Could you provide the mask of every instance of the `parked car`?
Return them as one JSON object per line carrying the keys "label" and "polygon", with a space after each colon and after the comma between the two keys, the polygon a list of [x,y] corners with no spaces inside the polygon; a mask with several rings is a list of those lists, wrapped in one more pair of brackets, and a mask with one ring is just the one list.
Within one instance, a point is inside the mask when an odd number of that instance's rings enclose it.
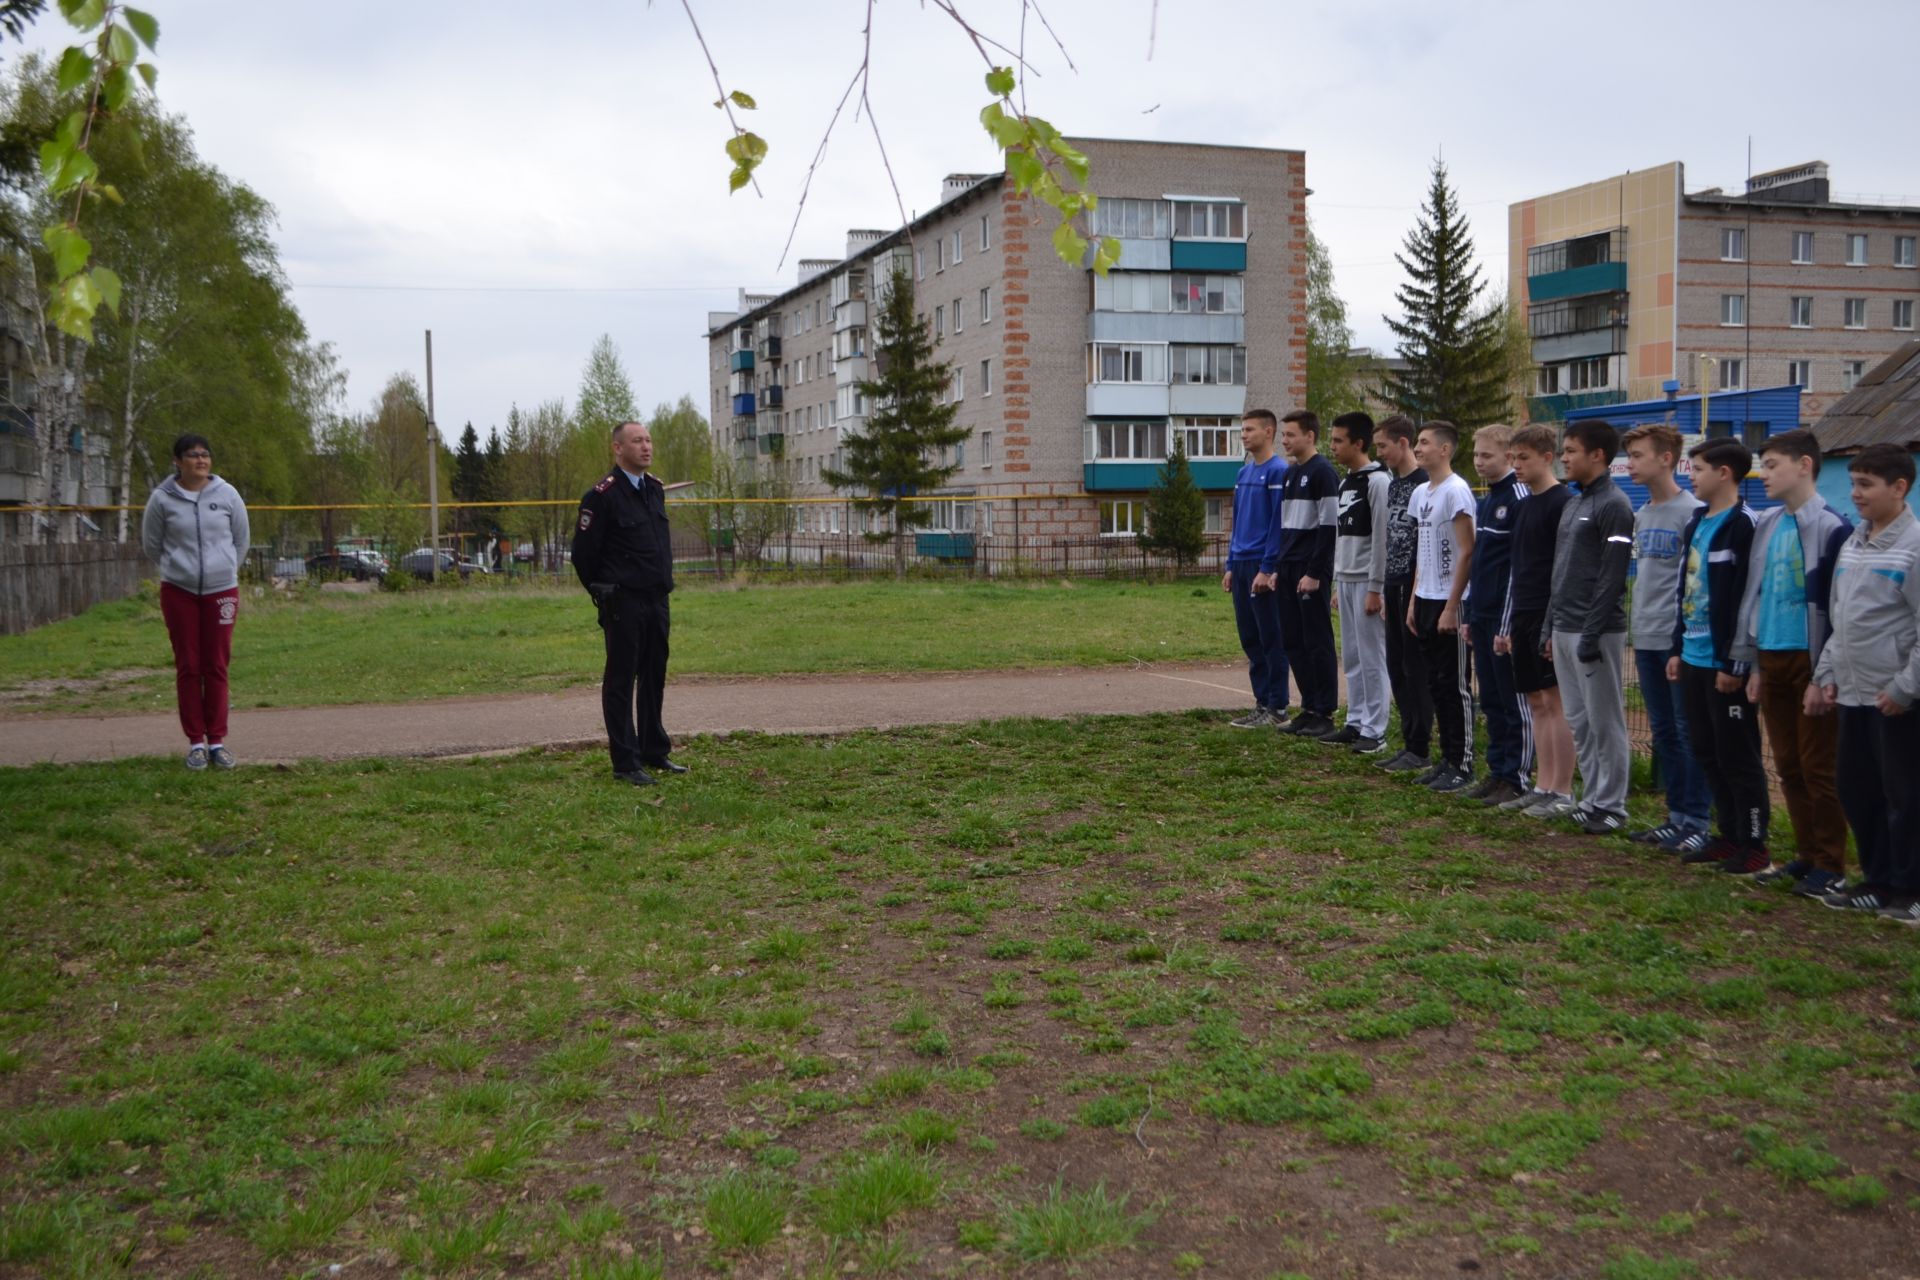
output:
{"label": "parked car", "polygon": [[384,576],[384,562],[371,554],[348,549],[328,551],[309,557],[305,563],[309,576],[359,581],[374,581]]}
{"label": "parked car", "polygon": [[272,577],[283,580],[297,580],[307,576],[308,570],[306,561],[298,557],[283,557],[273,561],[271,569]]}
{"label": "parked car", "polygon": [[414,550],[401,558],[400,564],[401,570],[423,580],[431,578],[436,554],[438,559],[438,571],[442,577],[455,573],[464,579],[475,573],[485,574],[489,572],[485,565],[469,559],[459,557],[452,551],[441,549],[436,553],[433,549],[422,547]]}

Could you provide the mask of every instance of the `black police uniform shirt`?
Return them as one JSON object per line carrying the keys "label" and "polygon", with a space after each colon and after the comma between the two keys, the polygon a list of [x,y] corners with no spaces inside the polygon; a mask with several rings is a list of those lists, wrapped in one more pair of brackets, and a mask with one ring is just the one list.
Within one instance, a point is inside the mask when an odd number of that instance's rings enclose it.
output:
{"label": "black police uniform shirt", "polygon": [[643,475],[637,488],[623,471],[615,469],[583,495],[572,542],[571,560],[583,587],[603,582],[640,591],[664,595],[673,589],[670,524],[665,509],[664,486],[651,475]]}

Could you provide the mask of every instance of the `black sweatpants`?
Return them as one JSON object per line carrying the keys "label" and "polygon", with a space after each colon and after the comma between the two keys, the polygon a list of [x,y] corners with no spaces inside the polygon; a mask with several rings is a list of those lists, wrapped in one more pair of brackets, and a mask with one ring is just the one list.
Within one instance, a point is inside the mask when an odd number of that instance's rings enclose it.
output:
{"label": "black sweatpants", "polygon": [[1472,766],[1473,699],[1468,646],[1461,644],[1458,632],[1441,632],[1438,623],[1447,602],[1415,597],[1416,644],[1421,651],[1427,683],[1428,696],[1439,731],[1442,761],[1469,771]]}
{"label": "black sweatpants", "polygon": [[1385,585],[1386,639],[1389,681],[1400,722],[1404,750],[1422,757],[1430,756],[1433,719],[1433,705],[1429,691],[1423,650],[1404,624],[1413,591],[1412,582],[1403,583],[1389,582]]}
{"label": "black sweatpants", "polygon": [[668,596],[617,587],[602,608],[601,621],[605,634],[606,657],[602,689],[602,707],[613,771],[627,773],[668,756],[671,744],[661,721],[670,627]]}
{"label": "black sweatpants", "polygon": [[1839,796],[1849,826],[1853,829],[1865,884],[1886,893],[1904,896],[1920,896],[1920,791],[1915,784],[1915,762],[1920,759],[1920,708],[1898,716],[1886,716],[1875,707],[1839,706],[1837,774]]}
{"label": "black sweatpants", "polygon": [[1762,755],[1759,707],[1746,699],[1744,686],[1730,694],[1716,689],[1716,672],[1682,662],[1680,669],[1687,727],[1692,750],[1712,791],[1720,834],[1739,850],[1766,850],[1770,815],[1770,792]]}
{"label": "black sweatpants", "polygon": [[1323,580],[1316,591],[1302,595],[1297,591],[1297,582],[1308,572],[1305,562],[1280,562],[1277,594],[1288,665],[1300,690],[1303,710],[1330,717],[1338,706],[1338,664],[1331,610],[1333,584],[1330,578]]}

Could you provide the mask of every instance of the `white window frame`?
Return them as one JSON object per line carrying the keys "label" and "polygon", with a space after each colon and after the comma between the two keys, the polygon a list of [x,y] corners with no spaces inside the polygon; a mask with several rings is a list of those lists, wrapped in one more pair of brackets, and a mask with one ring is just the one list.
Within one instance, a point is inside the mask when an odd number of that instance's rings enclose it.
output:
{"label": "white window frame", "polygon": [[1745,294],[1722,294],[1720,301],[1720,326],[1725,327],[1745,327]]}
{"label": "white window frame", "polygon": [[1164,462],[1167,456],[1168,424],[1162,419],[1126,419],[1087,422],[1084,439],[1086,462]]}
{"label": "white window frame", "polygon": [[1745,390],[1744,358],[1726,358],[1718,361],[1716,367],[1717,392]]}
{"label": "white window frame", "polygon": [[1812,295],[1790,296],[1789,317],[1789,328],[1812,328]]}
{"label": "white window frame", "polygon": [[1721,241],[1720,260],[1739,262],[1746,260],[1745,230],[1741,228],[1722,228],[1720,235]]}
{"label": "white window frame", "polygon": [[924,247],[915,248],[915,280],[924,280],[925,275],[924,264]]}
{"label": "white window frame", "polygon": [[943,339],[945,335],[945,305],[937,305],[934,310],[934,337],[936,341]]}
{"label": "white window frame", "polygon": [[959,265],[963,260],[963,232],[961,228],[956,228],[952,234],[952,248],[950,260],[952,265]]}
{"label": "white window frame", "polygon": [[[1095,343],[1089,345],[1089,382],[1097,384],[1168,385],[1169,343]],[[1108,349],[1119,350],[1124,365],[1131,367],[1137,358],[1140,376],[1109,379],[1103,376],[1104,354]]]}
{"label": "white window frame", "polygon": [[[1244,277],[1230,274],[1219,275],[1179,272],[1168,275],[1168,288],[1172,312],[1179,314],[1244,314]],[[1194,282],[1198,282],[1202,295],[1198,309],[1191,305]],[[1217,292],[1220,299],[1219,307],[1212,305]]]}
{"label": "white window frame", "polygon": [[1847,254],[1845,264],[1851,266],[1868,266],[1870,249],[1868,233],[1846,233]]}
{"label": "white window frame", "polygon": [[[1244,202],[1222,199],[1178,199],[1171,201],[1173,238],[1183,240],[1216,240],[1226,242],[1245,242],[1247,238],[1247,210]],[[1197,233],[1192,230],[1194,213],[1201,208],[1206,208],[1207,231]],[[1180,229],[1184,218],[1187,228],[1184,233]],[[1237,231],[1231,225],[1237,220],[1239,225]]]}
{"label": "white window frame", "polygon": [[1167,200],[1119,197],[1109,198],[1103,196],[1089,217],[1090,228],[1094,234],[1124,239],[1163,240],[1169,238],[1171,230],[1170,204]]}
{"label": "white window frame", "polygon": [[1565,370],[1565,391],[1578,392],[1609,389],[1612,385],[1611,376],[1613,371],[1612,358],[1607,355],[1574,360],[1561,367]]}
{"label": "white window frame", "polygon": [[977,432],[977,438],[980,443],[980,468],[985,469],[991,469],[993,465],[992,446],[992,434],[991,430]]}
{"label": "white window frame", "polygon": [[943,273],[946,266],[946,237],[942,235],[934,238],[936,265],[935,274]]}
{"label": "white window frame", "polygon": [[983,358],[980,363],[981,387],[981,395],[984,397],[993,395],[993,385],[991,369],[991,358]]}
{"label": "white window frame", "polygon": [[[1235,344],[1172,344],[1168,359],[1168,380],[1170,385],[1202,385],[1247,386],[1247,362],[1245,345]],[[1201,376],[1197,379],[1189,376],[1193,367],[1198,353]],[[1227,364],[1225,377],[1217,376],[1221,362]]]}
{"label": "white window frame", "polygon": [[990,216],[982,214],[979,219],[979,249],[983,252],[991,248],[990,235]]}
{"label": "white window frame", "polygon": [[1866,372],[1866,360],[1850,360],[1842,362],[1842,382],[1844,390],[1850,391],[1856,388]]}
{"label": "white window frame", "polygon": [[[1136,535],[1140,524],[1139,502],[1132,499],[1104,499],[1099,502],[1099,527],[1101,537],[1131,537]],[[1121,527],[1123,512],[1125,527]]]}
{"label": "white window frame", "polygon": [[1910,299],[1894,299],[1892,303],[1892,328],[1898,331],[1910,331],[1914,329],[1914,301]]}
{"label": "white window frame", "polygon": [[964,321],[961,298],[957,297],[952,301],[953,332],[957,334],[964,331]]}
{"label": "white window frame", "polygon": [[981,288],[979,296],[980,306],[980,324],[992,322],[993,317],[991,306],[990,286]]}
{"label": "white window frame", "polygon": [[1894,236],[1893,266],[1903,269],[1915,269],[1920,263],[1917,259],[1916,236],[1910,235]]}
{"label": "white window frame", "polygon": [[1810,390],[1812,377],[1812,361],[1804,360],[1789,360],[1788,365],[1788,384],[1798,386],[1804,390]]}
{"label": "white window frame", "polygon": [[[1803,265],[1815,263],[1816,243],[1814,231],[1795,231],[1793,235],[1791,254],[1791,263]],[[1803,237],[1805,246],[1804,256],[1802,256],[1802,247]]]}
{"label": "white window frame", "polygon": [[1225,527],[1226,499],[1208,496],[1205,500],[1205,513],[1203,531],[1210,535],[1224,534]]}
{"label": "white window frame", "polygon": [[963,401],[966,393],[965,386],[964,366],[956,366],[953,373],[952,384],[952,398],[955,403]]}
{"label": "white window frame", "polygon": [[1843,302],[1843,328],[1857,330],[1867,329],[1867,298],[1845,298]]}
{"label": "white window frame", "polygon": [[1166,314],[1171,309],[1170,274],[1161,272],[1147,273],[1120,271],[1094,277],[1094,310],[1105,313]]}
{"label": "white window frame", "polygon": [[1239,422],[1231,417],[1214,415],[1201,417],[1184,416],[1173,419],[1170,428],[1169,445],[1178,445],[1190,461],[1240,460],[1245,452],[1239,441]]}

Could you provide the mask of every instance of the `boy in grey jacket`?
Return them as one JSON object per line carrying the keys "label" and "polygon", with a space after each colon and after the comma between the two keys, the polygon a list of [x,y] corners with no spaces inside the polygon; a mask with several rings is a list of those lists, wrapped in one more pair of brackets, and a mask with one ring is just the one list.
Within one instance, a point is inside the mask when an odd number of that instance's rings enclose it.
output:
{"label": "boy in grey jacket", "polygon": [[1835,565],[1831,598],[1832,632],[1824,644],[1803,706],[1809,715],[1823,715],[1838,707],[1839,795],[1858,847],[1863,881],[1852,888],[1838,887],[1820,900],[1833,908],[1877,912],[1910,927],[1920,927],[1920,791],[1915,785],[1915,761],[1920,758],[1920,716],[1913,708],[1920,695],[1920,527],[1906,501],[1915,481],[1915,463],[1906,450],[1890,443],[1868,446],[1850,461],[1853,500],[1863,522],[1842,545]]}
{"label": "boy in grey jacket", "polygon": [[1374,423],[1369,415],[1357,411],[1338,416],[1332,425],[1331,446],[1334,460],[1347,469],[1338,491],[1334,571],[1348,706],[1345,726],[1325,741],[1346,745],[1357,754],[1376,754],[1384,749],[1389,707],[1389,691],[1385,594],[1390,476],[1386,468],[1372,458]]}
{"label": "boy in grey jacket", "polygon": [[238,571],[247,554],[250,530],[246,506],[233,486],[212,473],[211,447],[203,436],[186,433],[172,446],[176,471],[153,490],[143,513],[141,533],[144,552],[160,568],[161,606],[175,657],[177,707],[189,744],[185,765],[192,770],[234,767],[235,759],[225,745],[228,714],[228,669],[238,606]]}
{"label": "boy in grey jacket", "polygon": [[1747,698],[1759,707],[1778,780],[1794,829],[1796,857],[1785,865],[1756,877],[1756,882],[1789,882],[1803,895],[1820,897],[1845,879],[1846,829],[1836,783],[1837,729],[1833,718],[1807,717],[1802,703],[1828,633],[1828,586],[1835,560],[1853,527],[1821,499],[1816,490],[1822,452],[1811,430],[1798,429],[1772,436],[1761,445],[1761,470],[1768,495],[1783,504],[1760,513],[1755,523],[1750,572],[1743,592],[1732,650],[1734,659],[1752,664],[1747,680]]}

